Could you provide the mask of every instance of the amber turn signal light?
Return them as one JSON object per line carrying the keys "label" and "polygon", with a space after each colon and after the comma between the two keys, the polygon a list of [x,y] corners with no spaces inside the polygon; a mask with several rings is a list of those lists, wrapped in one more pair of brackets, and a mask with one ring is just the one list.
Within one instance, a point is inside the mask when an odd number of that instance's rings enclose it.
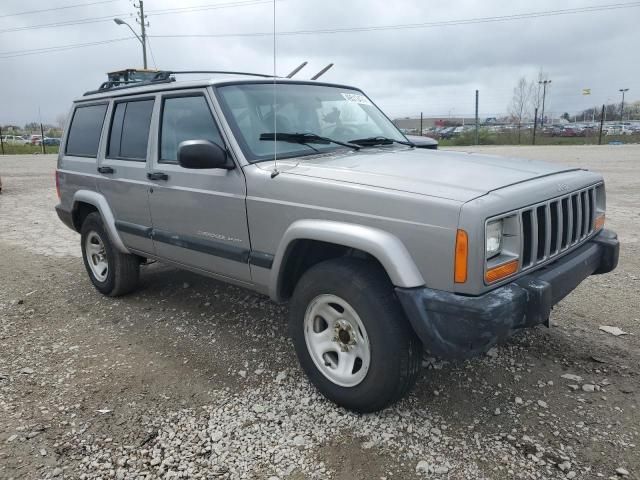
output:
{"label": "amber turn signal light", "polygon": [[594,231],[597,231],[603,228],[605,223],[605,215],[604,213],[599,215],[594,219],[594,223],[593,225]]}
{"label": "amber turn signal light", "polygon": [[518,260],[513,260],[498,266],[487,270],[485,275],[485,279],[487,283],[493,283],[497,281],[507,277],[517,272],[518,268]]}
{"label": "amber turn signal light", "polygon": [[455,250],[454,273],[454,279],[455,283],[465,283],[467,279],[467,270],[468,248],[468,237],[467,232],[461,229],[457,229]]}

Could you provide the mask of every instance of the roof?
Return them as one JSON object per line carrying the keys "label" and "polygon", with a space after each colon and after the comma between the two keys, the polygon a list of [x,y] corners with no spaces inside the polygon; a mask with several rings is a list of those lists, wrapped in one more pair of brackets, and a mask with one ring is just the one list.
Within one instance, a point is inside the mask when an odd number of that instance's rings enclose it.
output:
{"label": "roof", "polygon": [[337,84],[311,80],[293,79],[281,77],[274,78],[265,76],[259,79],[249,77],[246,75],[238,75],[220,74],[212,75],[203,73],[203,78],[192,80],[176,80],[172,77],[171,79],[151,82],[141,82],[141,85],[133,85],[119,86],[86,92],[83,96],[75,100],[75,102],[94,101],[98,99],[106,99],[118,96],[125,96],[171,90],[196,88],[200,88],[219,85],[238,84],[262,84],[266,83],[289,84],[299,84],[320,85],[359,90],[359,88],[341,84]]}

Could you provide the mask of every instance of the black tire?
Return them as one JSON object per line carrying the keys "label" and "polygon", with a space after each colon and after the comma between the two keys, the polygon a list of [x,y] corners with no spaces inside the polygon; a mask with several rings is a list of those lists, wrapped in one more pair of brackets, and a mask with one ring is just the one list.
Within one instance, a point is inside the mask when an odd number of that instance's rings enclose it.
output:
{"label": "black tire", "polygon": [[[96,289],[101,293],[108,296],[120,296],[131,292],[136,289],[139,280],[140,260],[137,256],[120,252],[112,244],[99,213],[93,212],[88,215],[81,226],[81,246],[84,264],[91,280]],[[104,250],[108,267],[105,279],[101,280],[94,273],[89,264],[88,254],[86,250],[87,239],[89,235],[97,235],[104,246]]]}
{"label": "black tire", "polygon": [[[380,410],[399,400],[411,390],[419,374],[422,357],[422,344],[414,333],[399,304],[387,275],[377,264],[354,258],[340,258],[319,263],[307,271],[297,284],[290,303],[289,316],[289,329],[300,364],[311,381],[325,397],[339,405],[358,412],[372,412]],[[311,356],[305,338],[304,318],[308,307],[317,296],[329,294],[339,297],[348,303],[356,312],[365,328],[370,347],[370,363],[365,377],[355,386],[341,386],[331,380],[320,371]]]}

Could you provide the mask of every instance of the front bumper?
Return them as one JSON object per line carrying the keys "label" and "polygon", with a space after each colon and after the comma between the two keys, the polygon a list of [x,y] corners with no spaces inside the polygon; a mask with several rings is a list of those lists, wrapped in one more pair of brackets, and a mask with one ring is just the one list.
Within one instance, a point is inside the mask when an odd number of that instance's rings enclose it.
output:
{"label": "front bumper", "polygon": [[396,293],[407,316],[426,349],[436,356],[450,359],[471,357],[485,352],[498,342],[510,336],[514,330],[547,323],[552,307],[572,291],[589,275],[611,272],[618,264],[619,242],[615,233],[605,229],[592,239],[572,252],[534,272],[519,278],[513,282],[480,296],[466,296],[425,288],[396,288]]}

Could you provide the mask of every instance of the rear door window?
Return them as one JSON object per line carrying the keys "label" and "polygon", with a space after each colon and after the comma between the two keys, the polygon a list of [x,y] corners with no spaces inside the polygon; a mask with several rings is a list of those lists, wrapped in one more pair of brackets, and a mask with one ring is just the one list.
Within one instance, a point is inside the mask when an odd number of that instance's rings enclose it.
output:
{"label": "rear door window", "polygon": [[67,142],[65,151],[66,155],[88,157],[97,157],[101,133],[107,108],[107,103],[84,106],[79,106],[75,110],[68,134]]}
{"label": "rear door window", "polygon": [[225,147],[206,100],[204,96],[200,94],[190,96],[170,97],[164,98],[162,112],[160,143],[160,163],[177,163],[177,151],[180,143],[189,140],[208,140]]}
{"label": "rear door window", "polygon": [[120,102],[115,105],[110,134],[107,157],[111,158],[142,161],[146,160],[150,126],[154,102],[153,98],[145,100],[140,100],[124,102]]}

